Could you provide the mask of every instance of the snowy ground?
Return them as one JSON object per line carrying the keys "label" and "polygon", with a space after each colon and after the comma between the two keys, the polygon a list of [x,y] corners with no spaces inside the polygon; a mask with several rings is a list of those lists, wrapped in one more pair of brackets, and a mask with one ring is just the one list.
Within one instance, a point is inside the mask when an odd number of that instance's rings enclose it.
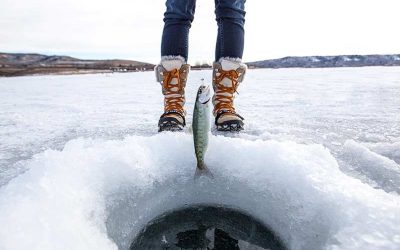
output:
{"label": "snowy ground", "polygon": [[[372,67],[367,68],[254,70],[248,72],[247,78],[240,88],[236,106],[246,119],[246,131],[235,138],[220,136],[212,136],[206,160],[216,177],[213,181],[205,180],[193,184],[195,162],[191,135],[187,133],[158,134],[156,126],[162,107],[160,86],[155,83],[152,72],[127,74],[0,78],[0,249],[115,249],[128,247],[135,234],[151,219],[164,212],[190,204],[220,204],[246,211],[270,226],[284,241],[290,249],[400,249],[400,67]],[[211,71],[192,71],[187,89],[188,119],[190,122],[195,92],[201,78],[210,79]]]}

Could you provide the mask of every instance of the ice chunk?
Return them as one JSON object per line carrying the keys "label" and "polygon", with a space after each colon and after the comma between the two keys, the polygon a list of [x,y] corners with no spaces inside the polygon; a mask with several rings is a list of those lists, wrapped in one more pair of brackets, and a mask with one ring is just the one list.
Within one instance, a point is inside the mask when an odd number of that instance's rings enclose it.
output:
{"label": "ice chunk", "polygon": [[211,139],[206,161],[216,178],[194,182],[195,160],[191,134],[162,133],[151,137],[131,136],[121,140],[99,140],[79,139],[68,142],[62,151],[48,151],[36,155],[27,164],[28,171],[14,179],[0,189],[0,245],[0,249],[118,249],[126,249],[139,231],[152,219],[158,215],[187,205],[206,204],[217,204],[242,210],[263,222],[279,235],[291,249],[398,249],[400,242],[398,235],[400,229],[399,196],[375,189],[341,172],[335,159],[327,149],[320,145],[305,145],[292,142],[263,141],[259,140],[252,141],[215,135]]}
{"label": "ice chunk", "polygon": [[352,170],[357,172],[365,176],[376,183],[378,188],[381,188],[389,192],[394,191],[400,194],[400,166],[394,161],[382,155],[373,152],[363,145],[352,140],[350,140],[345,143],[343,153],[347,161],[351,164]]}
{"label": "ice chunk", "polygon": [[377,153],[387,157],[393,160],[399,164],[400,164],[400,141],[398,142],[394,142],[392,143],[388,142],[384,142],[372,143],[366,144],[367,147],[373,151]]}

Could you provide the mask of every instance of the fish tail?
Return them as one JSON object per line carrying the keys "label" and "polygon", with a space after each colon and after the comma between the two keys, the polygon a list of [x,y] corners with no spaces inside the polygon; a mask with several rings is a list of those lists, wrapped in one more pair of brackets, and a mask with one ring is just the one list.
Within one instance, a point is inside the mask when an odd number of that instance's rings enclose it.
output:
{"label": "fish tail", "polygon": [[198,164],[196,170],[194,178],[195,180],[201,177],[202,176],[206,176],[212,179],[215,177],[213,175],[205,163],[201,163],[203,164]]}

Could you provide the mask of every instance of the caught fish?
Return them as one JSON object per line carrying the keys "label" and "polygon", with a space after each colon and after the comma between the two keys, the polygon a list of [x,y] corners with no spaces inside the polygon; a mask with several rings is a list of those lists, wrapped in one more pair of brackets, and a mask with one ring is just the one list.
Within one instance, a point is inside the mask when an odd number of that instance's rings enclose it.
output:
{"label": "caught fish", "polygon": [[194,141],[194,145],[197,162],[197,166],[195,176],[196,179],[202,175],[206,175],[212,177],[211,173],[208,169],[204,161],[205,155],[208,145],[209,140],[210,124],[210,102],[211,98],[210,91],[210,86],[202,84],[199,88],[197,93],[196,100],[194,108],[192,125],[192,129]]}

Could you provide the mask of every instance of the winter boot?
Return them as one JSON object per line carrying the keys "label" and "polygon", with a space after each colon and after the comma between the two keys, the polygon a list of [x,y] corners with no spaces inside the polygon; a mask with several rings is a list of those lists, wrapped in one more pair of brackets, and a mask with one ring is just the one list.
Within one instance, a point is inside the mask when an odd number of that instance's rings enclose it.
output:
{"label": "winter boot", "polygon": [[244,124],[243,122],[244,118],[236,113],[234,106],[234,96],[240,83],[243,81],[247,66],[239,60],[222,58],[219,62],[214,62],[213,67],[213,86],[214,90],[213,103],[214,107],[213,114],[215,118],[215,124],[218,131],[229,131],[234,132],[243,130]]}
{"label": "winter boot", "polygon": [[185,115],[186,113],[184,109],[185,99],[185,93],[184,91],[190,66],[186,64],[184,59],[180,57],[167,57],[162,59],[161,63],[155,67],[156,79],[161,84],[164,97],[164,112],[161,116],[158,124],[159,132],[166,131],[181,131],[185,125]]}

